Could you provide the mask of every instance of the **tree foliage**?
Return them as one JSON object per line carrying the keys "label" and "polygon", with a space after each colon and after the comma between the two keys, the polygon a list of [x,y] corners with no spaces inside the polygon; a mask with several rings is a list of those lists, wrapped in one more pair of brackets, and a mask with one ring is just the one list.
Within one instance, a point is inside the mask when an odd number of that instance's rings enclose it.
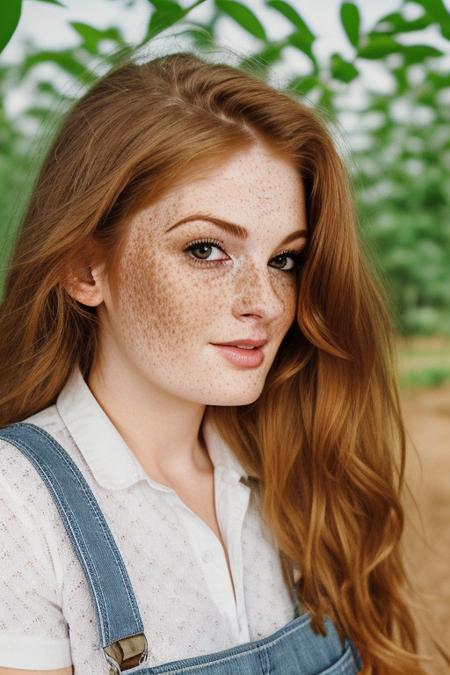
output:
{"label": "tree foliage", "polygon": [[[338,12],[348,47],[345,55],[334,51],[327,60],[317,56],[317,36],[306,23],[295,0],[266,0],[265,7],[274,15],[283,16],[287,26],[285,37],[271,41],[254,5],[233,0],[198,0],[184,7],[176,0],[148,0],[149,11],[140,46],[172,26],[183,27],[193,46],[220,45],[223,26],[230,21],[238,25],[256,48],[248,48],[238,65],[269,79],[285,61],[287,50],[300,52],[306,65],[290,76],[284,86],[306,98],[306,102],[320,109],[349,150],[343,157],[352,176],[361,231],[372,253],[373,263],[390,292],[399,333],[450,334],[450,195],[450,76],[445,68],[448,51],[429,44],[424,34],[437,30],[443,44],[450,40],[450,14],[442,0],[400,0],[398,9],[379,18],[373,25],[366,27],[357,2],[342,2]],[[31,43],[20,63],[0,65],[0,176],[2,195],[0,219],[5,260],[38,166],[54,125],[70,104],[115,61],[116,55],[139,46],[128,44],[119,25],[99,28],[77,20],[69,23],[79,43],[73,48],[40,50]],[[0,50],[8,43],[20,21],[21,0],[10,0],[0,5]],[[29,105],[16,117],[7,114],[4,103],[6,94],[25,85],[31,92]],[[365,76],[364,63],[374,63],[385,72],[391,87],[380,93]],[[61,90],[55,79],[40,75],[38,65],[51,62],[65,76],[67,85]],[[191,19],[193,9],[204,2],[211,10],[211,19],[202,23]],[[355,81],[365,100],[355,108],[351,94]],[[122,5],[123,12],[134,10],[135,0],[109,0]],[[54,4],[64,13],[64,3],[57,0],[37,0]]]}

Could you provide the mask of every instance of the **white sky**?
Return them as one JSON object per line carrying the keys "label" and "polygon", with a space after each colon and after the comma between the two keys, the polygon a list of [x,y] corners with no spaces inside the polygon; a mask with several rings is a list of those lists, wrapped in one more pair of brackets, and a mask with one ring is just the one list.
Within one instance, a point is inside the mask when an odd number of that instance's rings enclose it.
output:
{"label": "white sky", "polygon": [[[0,58],[4,62],[18,62],[23,54],[24,42],[31,40],[41,49],[65,48],[76,45],[80,39],[68,21],[81,21],[100,28],[112,25],[120,27],[126,39],[135,45],[143,38],[151,8],[148,0],[137,0],[135,7],[126,7],[125,0],[63,0],[65,8],[34,0],[24,0],[20,24]],[[332,51],[337,51],[345,58],[352,58],[353,51],[340,24],[339,11],[341,0],[291,0],[291,4],[296,7],[303,18],[317,36],[313,49],[320,62],[327,62]],[[251,36],[233,21],[225,16],[219,24],[219,44],[248,54],[261,47],[261,43]],[[294,28],[284,17],[265,5],[263,0],[244,0],[245,4],[253,10],[265,28],[270,39],[279,39]],[[274,82],[282,86],[285,78],[309,72],[311,66],[307,57],[293,47],[283,51],[283,63],[274,68]],[[377,19],[387,13],[401,10],[402,0],[359,0],[363,31],[373,25]],[[386,93],[390,90],[390,77],[383,65],[374,61],[360,61],[358,65],[371,89]],[[450,68],[450,55],[449,42],[442,37],[436,27],[432,26],[425,31],[404,34],[398,39],[405,44],[421,42],[434,45],[447,53],[444,66]],[[31,87],[25,85],[15,90],[8,92],[5,103],[8,114],[13,115],[30,103]],[[41,64],[35,68],[34,77],[47,76],[57,82],[63,90],[67,79],[61,71],[51,64]],[[362,100],[362,84],[357,81],[343,87],[347,103],[353,101],[355,111]],[[186,19],[196,21],[203,21],[211,16],[213,7],[212,0],[206,0],[204,4],[192,10]],[[413,19],[422,14],[423,10],[417,5],[411,2],[403,6],[402,12],[406,18]],[[185,7],[192,5],[192,0],[181,0],[180,4]],[[444,0],[444,4],[450,9],[450,0]]]}

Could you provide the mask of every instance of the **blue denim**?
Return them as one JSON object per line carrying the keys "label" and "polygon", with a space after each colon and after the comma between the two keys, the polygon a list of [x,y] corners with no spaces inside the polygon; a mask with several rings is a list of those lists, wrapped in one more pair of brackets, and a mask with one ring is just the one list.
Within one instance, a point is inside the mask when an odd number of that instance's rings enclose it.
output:
{"label": "blue denim", "polygon": [[[195,675],[356,675],[363,666],[358,649],[346,636],[342,642],[330,618],[325,617],[326,636],[316,635],[311,628],[311,615],[307,612],[300,613],[296,602],[294,618],[284,626],[268,636],[214,653],[175,661],[152,667],[143,665],[148,646],[137,602],[124,562],[103,514],[90,488],[81,472],[66,451],[47,431],[32,423],[20,422],[0,428],[0,437],[17,447],[29,459],[41,476],[51,494],[63,521],[88,583],[95,608],[100,639],[110,675],[123,672],[139,675],[159,675],[165,673]],[[138,649],[130,636],[137,636]]]}

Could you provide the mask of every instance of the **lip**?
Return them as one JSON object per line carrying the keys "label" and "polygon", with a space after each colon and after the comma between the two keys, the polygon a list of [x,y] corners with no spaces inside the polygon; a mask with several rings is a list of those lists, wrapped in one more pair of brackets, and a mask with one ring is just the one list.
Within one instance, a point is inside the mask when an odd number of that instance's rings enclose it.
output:
{"label": "lip", "polygon": [[260,347],[266,344],[268,340],[266,338],[260,339],[255,339],[245,338],[243,339],[237,339],[232,341],[220,343],[210,343],[222,346],[237,346],[242,345],[249,346]]}
{"label": "lip", "polygon": [[243,349],[239,347],[227,344],[217,344],[211,343],[222,355],[222,356],[235,365],[246,368],[255,368],[261,366],[265,357],[263,350],[260,346],[253,349]]}

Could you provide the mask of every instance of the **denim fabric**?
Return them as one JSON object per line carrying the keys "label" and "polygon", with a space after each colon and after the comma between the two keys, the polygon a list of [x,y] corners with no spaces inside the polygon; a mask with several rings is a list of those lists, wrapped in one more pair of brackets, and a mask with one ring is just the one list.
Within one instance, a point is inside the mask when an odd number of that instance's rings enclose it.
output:
{"label": "denim fabric", "polygon": [[324,637],[315,635],[310,626],[310,614],[304,613],[297,616],[286,625],[265,638],[215,653],[197,657],[175,661],[154,667],[138,666],[127,671],[128,674],[145,675],[179,674],[188,675],[286,675],[356,675],[362,666],[359,654],[353,644],[346,638],[341,646],[338,636],[329,619],[325,620],[328,634]]}
{"label": "denim fabric", "polygon": [[[81,472],[66,451],[47,431],[31,423],[21,422],[0,428],[0,437],[17,447],[33,464],[48,488],[61,516],[88,583],[96,611],[100,641],[103,648],[129,636],[143,633],[144,629],[137,602],[124,562],[107,523],[93,494]],[[326,636],[316,635],[311,628],[311,618],[308,612],[299,613],[297,604],[295,618],[267,637],[213,653],[175,661],[152,667],[143,664],[120,670],[113,659],[105,655],[105,665],[111,674],[123,672],[139,675],[159,675],[165,673],[216,675],[313,675],[356,675],[363,666],[359,652],[347,637],[341,642],[337,632],[329,618],[325,618]],[[151,648],[151,635],[147,640]]]}

